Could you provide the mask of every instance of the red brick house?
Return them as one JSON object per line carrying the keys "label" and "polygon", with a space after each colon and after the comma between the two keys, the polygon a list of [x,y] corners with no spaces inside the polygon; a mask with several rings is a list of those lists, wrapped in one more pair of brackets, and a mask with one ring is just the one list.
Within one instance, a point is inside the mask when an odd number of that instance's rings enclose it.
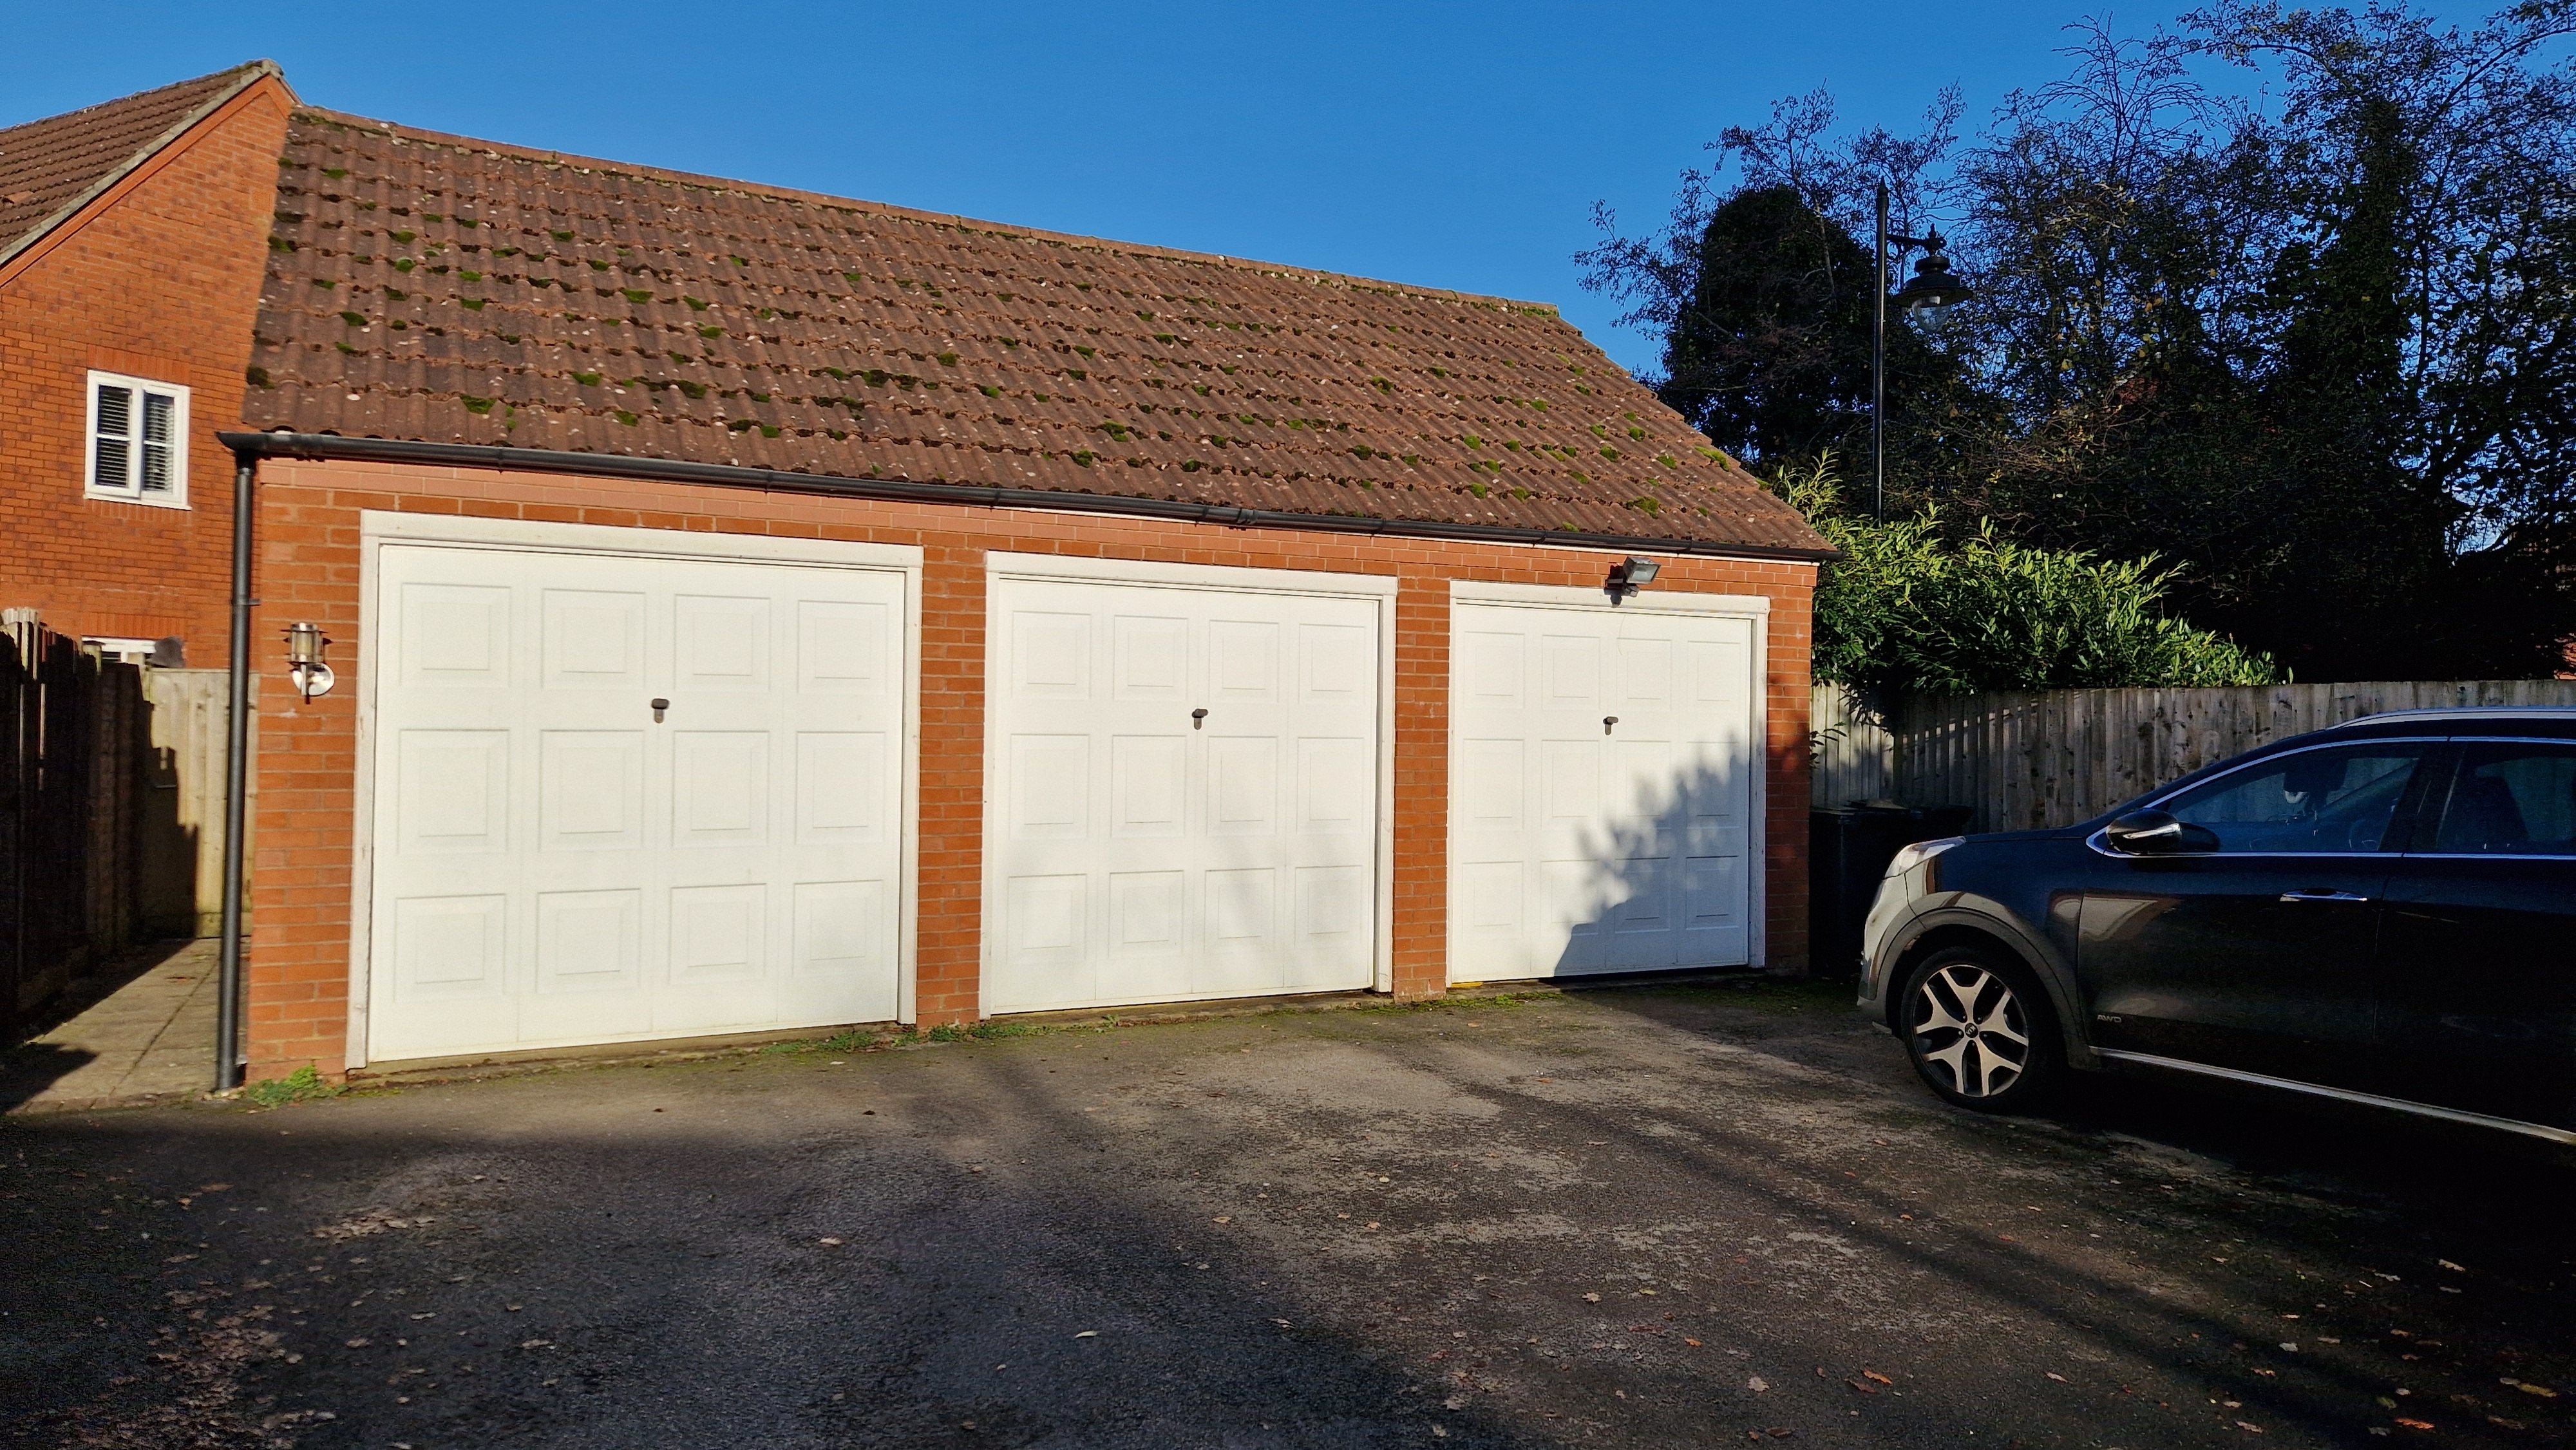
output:
{"label": "red brick house", "polygon": [[[250,874],[246,1051],[253,1075],[589,1043],[1328,991],[1434,996],[1456,982],[1803,960],[1810,590],[1823,541],[1547,307],[1019,228],[447,136],[306,108],[262,65],[0,133],[0,398],[14,554],[0,596],[83,634],[183,635],[193,664],[223,660],[232,479],[252,479],[257,838]],[[301,621],[327,632],[334,687],[307,699],[288,673],[283,631]]]}

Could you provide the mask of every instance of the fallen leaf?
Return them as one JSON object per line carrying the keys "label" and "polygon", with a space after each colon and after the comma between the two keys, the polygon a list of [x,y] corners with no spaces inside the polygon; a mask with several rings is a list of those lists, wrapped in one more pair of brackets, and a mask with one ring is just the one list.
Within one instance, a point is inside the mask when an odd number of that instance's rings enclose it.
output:
{"label": "fallen leaf", "polygon": [[2517,1382],[2513,1387],[2525,1393],[2541,1397],[2554,1399],[2558,1397],[2558,1392],[2553,1389],[2525,1382]]}
{"label": "fallen leaf", "polygon": [[2467,1272],[2463,1266],[2447,1259],[2437,1259],[2437,1265],[2443,1269],[2463,1273]]}
{"label": "fallen leaf", "polygon": [[1856,1379],[1849,1379],[1846,1384],[1858,1392],[1866,1394],[1875,1394],[1879,1391],[1873,1386]]}
{"label": "fallen leaf", "polygon": [[1097,1337],[1099,1332],[1086,1330],[1079,1332],[1073,1336],[1077,1339]]}
{"label": "fallen leaf", "polygon": [[1687,1346],[1694,1348],[1703,1347],[1702,1341],[1692,1338],[1685,1337],[1684,1342]]}
{"label": "fallen leaf", "polygon": [[1231,1216],[1217,1216],[1212,1221],[1221,1225],[1229,1224],[1233,1221]]}
{"label": "fallen leaf", "polygon": [[1889,1377],[1873,1370],[1864,1369],[1863,1374],[1865,1378],[1883,1385],[1893,1386],[1894,1381]]}
{"label": "fallen leaf", "polygon": [[1766,1392],[1769,1387],[1768,1383],[1761,1377],[1757,1375],[1751,1377],[1748,1381],[1748,1388],[1755,1392]]}
{"label": "fallen leaf", "polygon": [[359,1348],[368,1347],[372,1340],[362,1337],[350,1339],[344,1342],[347,1348]]}
{"label": "fallen leaf", "polygon": [[1585,1302],[1590,1303],[1596,1303],[1600,1302],[1600,1295],[1596,1292],[1587,1292],[1582,1296]]}
{"label": "fallen leaf", "polygon": [[2053,1371],[2045,1372],[2045,1377],[2051,1380],[2062,1384],[2067,1383],[2072,1383],[2062,1375]]}
{"label": "fallen leaf", "polygon": [[2421,1431],[2431,1431],[2436,1428],[2433,1423],[2421,1420],[2401,1417],[2395,1422],[2400,1426],[2410,1429]]}
{"label": "fallen leaf", "polygon": [[2264,1433],[2261,1427],[2250,1422],[2239,1420],[2234,1423],[2241,1429],[2253,1434],[2260,1434]]}
{"label": "fallen leaf", "polygon": [[823,1237],[817,1241],[822,1246],[841,1246],[844,1241],[837,1237]]}

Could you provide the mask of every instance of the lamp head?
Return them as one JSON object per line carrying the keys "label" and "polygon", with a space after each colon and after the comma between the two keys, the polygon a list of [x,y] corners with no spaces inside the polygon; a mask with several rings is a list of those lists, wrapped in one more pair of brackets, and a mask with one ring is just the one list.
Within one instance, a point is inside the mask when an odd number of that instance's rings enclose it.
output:
{"label": "lamp head", "polygon": [[1652,582],[1660,573],[1660,562],[1641,556],[1631,556],[1611,566],[1604,588],[1614,602],[1636,595],[1641,587]]}
{"label": "lamp head", "polygon": [[289,675],[305,702],[329,692],[335,680],[333,672],[323,657],[330,640],[318,624],[298,620],[284,631]]}
{"label": "lamp head", "polygon": [[1950,309],[1974,296],[1973,290],[1953,273],[1941,239],[1936,232],[1926,239],[1926,255],[1916,263],[1915,274],[1891,299],[1910,318],[1937,329]]}

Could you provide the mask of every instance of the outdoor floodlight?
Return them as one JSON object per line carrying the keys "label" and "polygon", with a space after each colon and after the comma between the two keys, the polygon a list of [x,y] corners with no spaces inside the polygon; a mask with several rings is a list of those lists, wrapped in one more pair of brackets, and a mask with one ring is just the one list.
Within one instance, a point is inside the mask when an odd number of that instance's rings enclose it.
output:
{"label": "outdoor floodlight", "polygon": [[1611,566],[1604,588],[1614,603],[1637,594],[1641,587],[1652,582],[1660,572],[1660,564],[1655,560],[1638,556],[1632,556]]}

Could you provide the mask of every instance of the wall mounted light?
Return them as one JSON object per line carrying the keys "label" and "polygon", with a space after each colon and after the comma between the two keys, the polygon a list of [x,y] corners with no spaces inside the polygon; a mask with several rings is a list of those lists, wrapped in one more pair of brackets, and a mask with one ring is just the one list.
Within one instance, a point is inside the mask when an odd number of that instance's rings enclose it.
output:
{"label": "wall mounted light", "polygon": [[318,625],[300,621],[287,626],[285,637],[290,677],[306,702],[329,692],[334,683],[334,674],[323,658],[330,640]]}
{"label": "wall mounted light", "polygon": [[1614,604],[1626,598],[1635,596],[1643,586],[1652,582],[1660,572],[1660,564],[1652,559],[1636,556],[1632,556],[1611,566],[1604,589]]}

